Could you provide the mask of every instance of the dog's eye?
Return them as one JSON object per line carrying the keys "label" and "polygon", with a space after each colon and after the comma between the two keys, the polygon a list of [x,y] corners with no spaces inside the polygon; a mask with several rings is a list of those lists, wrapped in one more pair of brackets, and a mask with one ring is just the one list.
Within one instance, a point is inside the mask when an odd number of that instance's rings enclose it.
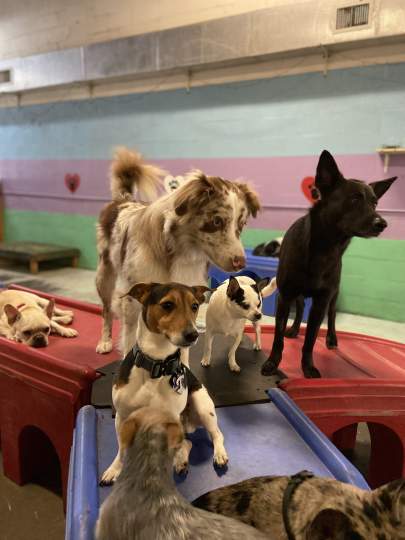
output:
{"label": "dog's eye", "polygon": [[30,330],[26,330],[28,331],[24,331],[23,334],[26,338],[30,337],[32,333]]}
{"label": "dog's eye", "polygon": [[170,301],[166,301],[159,305],[166,311],[171,311],[174,307],[174,303]]}
{"label": "dog's eye", "polygon": [[352,202],[358,202],[362,200],[363,200],[363,198],[362,194],[358,193],[352,196]]}
{"label": "dog's eye", "polygon": [[219,216],[215,216],[212,222],[214,226],[219,228],[223,226],[223,219]]}
{"label": "dog's eye", "polygon": [[50,329],[50,327],[45,327],[43,330],[44,333],[49,333]]}
{"label": "dog's eye", "polygon": [[193,303],[191,306],[191,308],[193,312],[197,312],[199,308],[199,304],[197,303]]}

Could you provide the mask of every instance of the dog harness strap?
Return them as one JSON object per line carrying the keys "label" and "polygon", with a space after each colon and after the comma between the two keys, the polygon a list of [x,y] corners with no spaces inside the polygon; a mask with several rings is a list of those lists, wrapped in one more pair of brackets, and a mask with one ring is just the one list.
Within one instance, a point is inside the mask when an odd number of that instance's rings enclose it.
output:
{"label": "dog harness strap", "polygon": [[180,358],[180,348],[174,354],[170,355],[164,359],[156,361],[146,355],[136,347],[132,351],[134,358],[134,365],[142,368],[150,372],[152,379],[159,378],[165,375],[171,375],[178,372],[182,366]]}
{"label": "dog harness strap", "polygon": [[295,492],[298,487],[304,482],[308,479],[313,478],[314,474],[310,472],[305,470],[291,476],[284,493],[282,504],[282,513],[284,525],[288,540],[295,540],[295,536],[292,530],[290,522],[288,513],[289,507]]}

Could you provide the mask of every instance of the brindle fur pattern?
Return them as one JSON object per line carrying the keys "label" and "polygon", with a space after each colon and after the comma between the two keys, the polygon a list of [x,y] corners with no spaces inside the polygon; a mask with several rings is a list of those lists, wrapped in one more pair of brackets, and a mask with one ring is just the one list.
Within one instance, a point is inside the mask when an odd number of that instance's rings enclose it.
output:
{"label": "brindle fur pattern", "polygon": [[[368,491],[331,479],[313,477],[305,481],[296,489],[289,506],[288,516],[296,540],[396,540],[405,539],[405,479],[394,481],[373,491]],[[239,519],[245,523],[253,526],[279,540],[287,540],[282,514],[282,503],[289,477],[268,476],[249,479],[236,484],[217,489],[198,498],[193,504],[198,507],[227,516]]]}

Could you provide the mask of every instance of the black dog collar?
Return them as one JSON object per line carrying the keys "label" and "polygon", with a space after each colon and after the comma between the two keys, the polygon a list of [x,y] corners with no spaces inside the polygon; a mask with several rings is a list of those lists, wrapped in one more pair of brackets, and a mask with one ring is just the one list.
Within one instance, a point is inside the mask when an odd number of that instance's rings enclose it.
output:
{"label": "black dog collar", "polygon": [[177,373],[181,370],[183,366],[180,359],[180,349],[171,355],[162,360],[155,360],[144,353],[137,347],[135,346],[129,354],[133,353],[134,359],[133,364],[150,372],[151,379],[155,379],[164,376],[169,376]]}
{"label": "black dog collar", "polygon": [[292,530],[288,514],[289,507],[296,489],[304,482],[314,476],[313,473],[304,470],[292,476],[291,476],[284,493],[282,504],[282,513],[284,525],[288,539],[289,540],[295,540],[295,535]]}

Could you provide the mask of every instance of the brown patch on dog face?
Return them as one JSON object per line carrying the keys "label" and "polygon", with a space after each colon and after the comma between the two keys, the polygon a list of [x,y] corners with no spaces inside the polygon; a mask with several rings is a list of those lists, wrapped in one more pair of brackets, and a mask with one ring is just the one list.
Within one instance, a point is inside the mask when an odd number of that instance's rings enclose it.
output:
{"label": "brown patch on dog face", "polygon": [[254,218],[256,217],[258,212],[261,208],[260,202],[257,193],[251,188],[247,184],[241,183],[234,183],[239,189],[244,199],[249,212]]}

